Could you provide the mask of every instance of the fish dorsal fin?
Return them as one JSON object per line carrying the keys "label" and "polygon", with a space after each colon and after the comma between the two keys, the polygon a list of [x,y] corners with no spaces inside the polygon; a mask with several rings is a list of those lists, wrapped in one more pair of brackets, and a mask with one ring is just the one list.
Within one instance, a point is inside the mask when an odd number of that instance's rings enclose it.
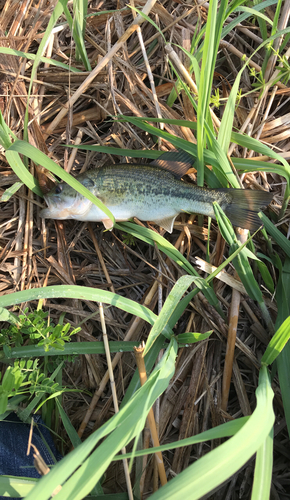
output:
{"label": "fish dorsal fin", "polygon": [[173,229],[174,222],[177,216],[173,216],[175,217],[170,217],[158,220],[156,218],[153,222],[158,225],[165,229],[167,232],[172,233]]}
{"label": "fish dorsal fin", "polygon": [[191,155],[184,151],[174,150],[176,151],[169,151],[162,154],[159,158],[154,160],[151,165],[157,166],[170,172],[177,178],[179,179],[186,174],[186,173],[191,167],[194,159]]}

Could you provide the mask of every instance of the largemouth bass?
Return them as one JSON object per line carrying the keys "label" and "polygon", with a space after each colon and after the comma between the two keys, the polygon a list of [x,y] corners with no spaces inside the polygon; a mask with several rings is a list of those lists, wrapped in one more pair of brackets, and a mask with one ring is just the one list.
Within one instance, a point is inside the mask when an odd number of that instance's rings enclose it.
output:
{"label": "largemouth bass", "polygon": [[[261,221],[257,214],[262,206],[267,206],[273,198],[269,192],[227,188],[215,189],[202,188],[179,180],[191,166],[189,162],[171,161],[166,160],[170,153],[166,153],[149,165],[135,164],[121,164],[103,167],[91,170],[77,176],[77,180],[90,190],[96,197],[102,201],[112,213],[117,221],[127,221],[135,216],[142,221],[152,221],[171,233],[175,219],[181,212],[201,214],[215,218],[213,202],[217,201],[233,224],[246,229],[255,230],[261,226]],[[44,197],[49,207],[41,211],[40,216],[44,218],[57,219],[74,219],[82,221],[101,221],[108,230],[112,227],[112,222],[104,212],[68,185],[62,182],[53,189]],[[183,155],[176,151],[176,157],[183,159]],[[174,153],[170,152],[171,158]]]}

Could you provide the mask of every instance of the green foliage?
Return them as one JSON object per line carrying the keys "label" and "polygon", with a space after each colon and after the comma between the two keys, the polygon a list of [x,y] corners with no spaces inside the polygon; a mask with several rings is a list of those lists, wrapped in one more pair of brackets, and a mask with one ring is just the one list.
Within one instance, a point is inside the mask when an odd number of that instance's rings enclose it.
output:
{"label": "green foliage", "polygon": [[123,242],[127,245],[130,246],[135,246],[136,244],[136,239],[132,234],[128,233],[122,233]]}
{"label": "green foliage", "polygon": [[3,328],[0,333],[0,344],[5,350],[5,346],[14,346],[19,347],[28,341],[43,347],[46,352],[52,348],[60,350],[63,350],[65,342],[69,342],[72,335],[80,331],[80,327],[70,331],[71,326],[68,322],[64,325],[60,324],[55,325],[48,320],[48,313],[41,310],[30,312],[28,306],[18,317],[18,321],[12,324],[7,328]]}
{"label": "green foliage", "polygon": [[0,416],[6,411],[9,399],[18,395],[25,394],[29,396],[35,395],[37,396],[47,394],[54,395],[58,395],[65,390],[57,383],[53,381],[50,377],[46,377],[38,365],[39,360],[17,360],[14,362],[14,366],[8,366],[4,374],[0,388]]}

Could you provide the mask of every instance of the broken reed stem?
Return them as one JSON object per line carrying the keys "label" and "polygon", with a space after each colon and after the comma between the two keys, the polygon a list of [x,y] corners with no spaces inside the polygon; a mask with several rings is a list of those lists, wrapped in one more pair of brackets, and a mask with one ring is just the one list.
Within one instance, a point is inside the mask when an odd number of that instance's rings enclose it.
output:
{"label": "broken reed stem", "polygon": [[[111,360],[111,356],[105,321],[103,305],[102,303],[99,303],[100,319],[102,328],[104,345],[108,367],[108,369],[111,386],[114,408],[116,415],[119,411],[119,408],[114,377],[113,368]],[[127,459],[123,459],[123,463],[129,500],[134,500],[128,464]],[[121,453],[124,454],[126,453],[126,449],[124,446],[121,450]]]}
{"label": "broken reed stem", "polygon": [[[100,61],[94,69],[80,86],[70,99],[66,102],[61,110],[48,127],[44,135],[46,138],[50,135],[58,125],[62,118],[64,118],[68,112],[79,98],[84,93],[95,78],[100,72],[108,63],[118,51],[122,46],[125,41],[136,31],[137,27],[143,23],[145,19],[139,14],[133,22],[125,32],[115,44]],[[148,15],[153,7],[157,0],[148,0],[143,8],[142,13]]]}
{"label": "broken reed stem", "polygon": [[[233,367],[236,338],[239,315],[239,311],[241,298],[240,292],[234,289],[232,291],[232,297],[230,309],[230,313],[228,333],[227,344],[224,368],[223,374],[222,387],[222,391],[221,410],[226,411],[227,407],[230,387]],[[243,244],[247,240],[248,230],[239,229],[237,232],[237,237],[239,241]],[[235,279],[239,280],[238,273],[235,271],[234,275]]]}
{"label": "broken reed stem", "polygon": [[[221,406],[222,410],[226,411],[227,407],[231,380],[234,357],[235,346],[237,329],[239,314],[240,298],[240,294],[241,293],[234,289],[232,291],[232,298],[230,310],[230,316],[228,334],[225,361],[224,369],[223,373],[222,390],[222,397]],[[238,277],[237,273],[235,273],[236,280]]]}
{"label": "broken reed stem", "polygon": [[[141,386],[143,386],[147,380],[146,368],[143,355],[144,353],[145,345],[138,347],[134,347],[136,362],[138,368]],[[160,445],[158,436],[156,426],[153,410],[152,407],[148,414],[147,418],[150,429],[153,445],[155,447],[159,447]],[[163,459],[161,452],[156,452],[155,455],[159,474],[160,480],[162,486],[166,484],[167,480]]]}

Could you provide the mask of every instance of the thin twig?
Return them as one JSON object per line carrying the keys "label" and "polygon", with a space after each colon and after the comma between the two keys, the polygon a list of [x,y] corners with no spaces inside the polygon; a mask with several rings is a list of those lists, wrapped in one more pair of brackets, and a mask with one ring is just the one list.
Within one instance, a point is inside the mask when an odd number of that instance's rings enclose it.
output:
{"label": "thin twig", "polygon": [[[111,360],[111,356],[107,333],[106,328],[104,313],[104,311],[102,303],[99,303],[99,307],[101,324],[102,328],[104,345],[108,367],[109,376],[110,380],[113,399],[115,413],[119,413],[119,408],[114,377],[113,368]],[[126,481],[129,499],[134,500],[131,482],[128,464],[127,459],[123,459],[123,463]],[[124,446],[121,450],[121,454],[126,454],[126,449]]]}

